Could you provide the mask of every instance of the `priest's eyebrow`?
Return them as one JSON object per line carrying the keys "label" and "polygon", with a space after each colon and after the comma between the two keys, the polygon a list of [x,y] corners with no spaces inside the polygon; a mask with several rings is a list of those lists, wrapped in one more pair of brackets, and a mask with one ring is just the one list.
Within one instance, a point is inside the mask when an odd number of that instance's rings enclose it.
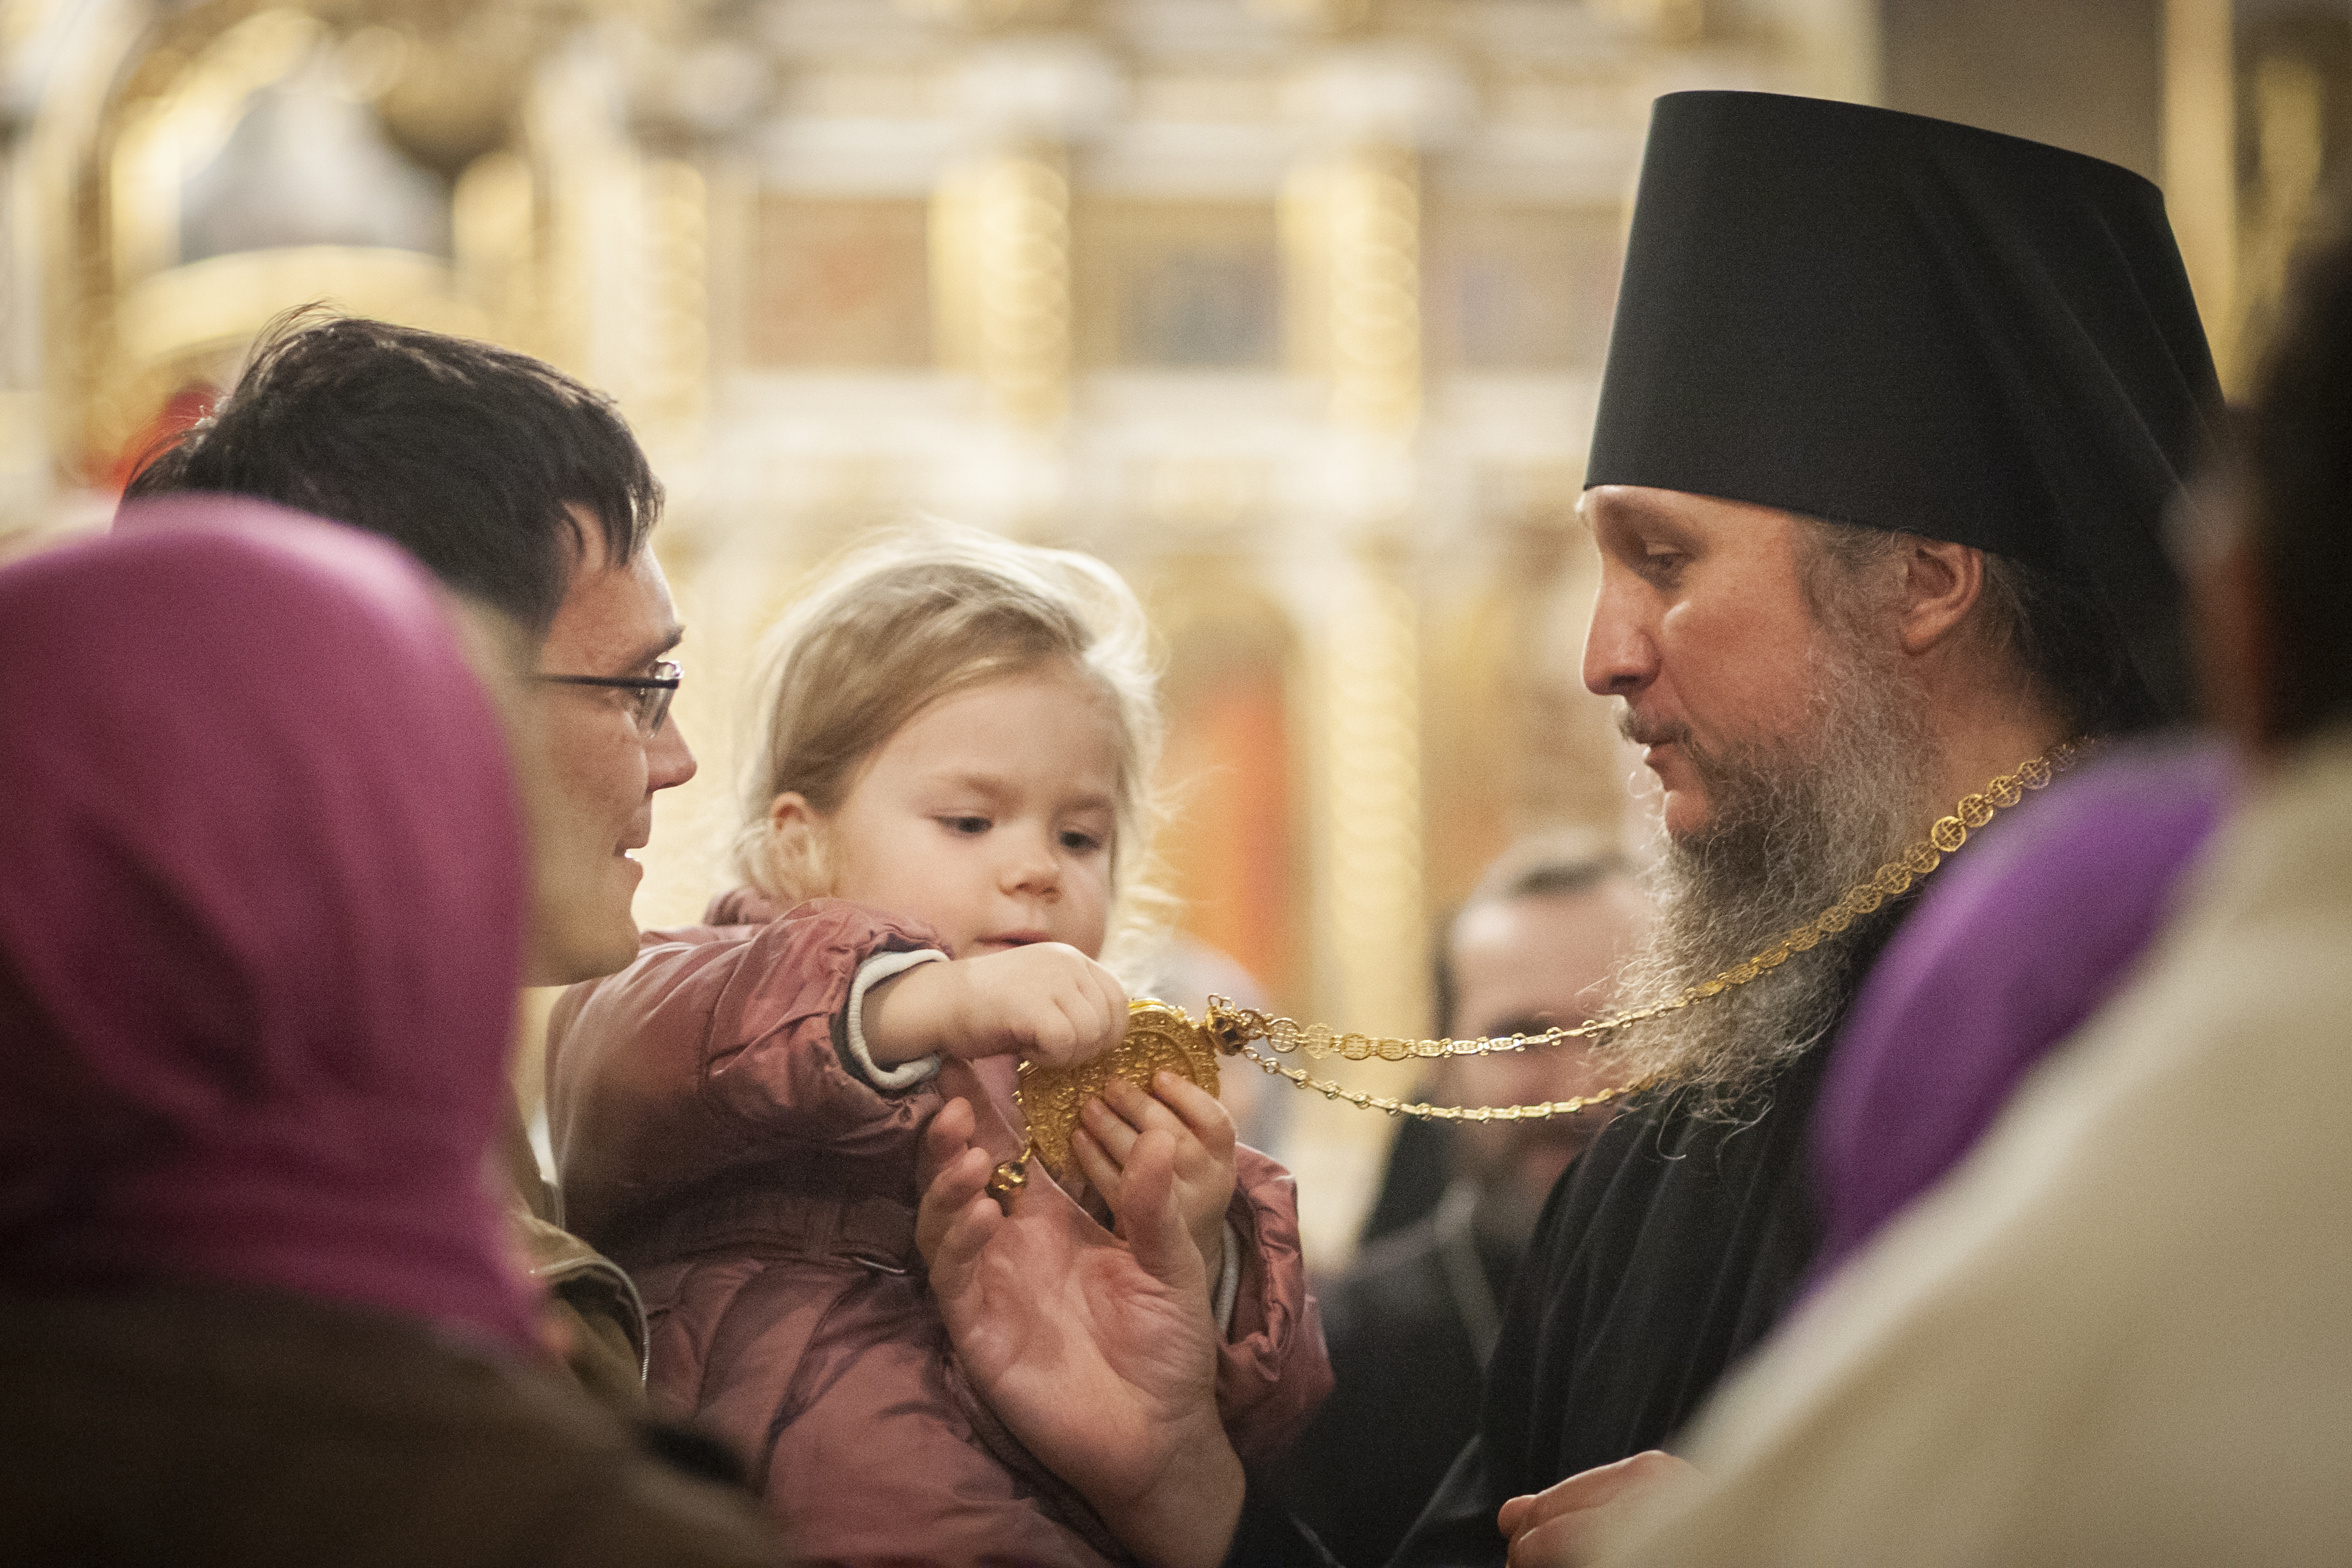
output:
{"label": "priest's eyebrow", "polygon": [[1613,514],[1620,527],[1629,527],[1668,538],[1668,542],[1688,545],[1699,537],[1690,523],[1678,516],[1671,504],[1637,492],[1612,497],[1602,508]]}

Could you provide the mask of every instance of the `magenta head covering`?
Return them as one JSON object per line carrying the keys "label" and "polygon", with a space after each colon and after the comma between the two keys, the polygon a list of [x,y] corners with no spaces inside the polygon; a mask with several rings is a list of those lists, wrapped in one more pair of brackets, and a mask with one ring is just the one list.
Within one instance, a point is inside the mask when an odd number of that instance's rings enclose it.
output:
{"label": "magenta head covering", "polygon": [[247,500],[184,497],[131,507],[114,533],[0,570],[0,1268],[13,1288],[52,1293],[194,1280],[271,1287],[405,1313],[522,1347],[531,1344],[530,1308],[485,1180],[485,1153],[500,1124],[527,883],[520,811],[498,718],[424,572],[383,541]]}

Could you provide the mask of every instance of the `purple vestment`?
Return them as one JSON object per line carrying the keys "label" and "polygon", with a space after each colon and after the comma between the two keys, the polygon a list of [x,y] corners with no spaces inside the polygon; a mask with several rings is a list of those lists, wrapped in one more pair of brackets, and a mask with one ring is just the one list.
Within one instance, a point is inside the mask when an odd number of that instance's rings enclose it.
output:
{"label": "purple vestment", "polygon": [[2026,1072],[2113,995],[2168,915],[2178,878],[2224,810],[2234,774],[2229,752],[2215,743],[2132,747],[2058,784],[1952,859],[1874,967],[1837,1042],[1813,1124],[1813,1158],[1825,1231],[1813,1278],[1824,1278],[1914,1197],[1936,1184],[1975,1145]]}

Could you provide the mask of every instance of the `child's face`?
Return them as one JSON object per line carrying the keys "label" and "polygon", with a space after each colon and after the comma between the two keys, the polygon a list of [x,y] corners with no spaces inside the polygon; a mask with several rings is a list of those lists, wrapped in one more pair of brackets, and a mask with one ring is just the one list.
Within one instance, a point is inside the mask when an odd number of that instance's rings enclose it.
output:
{"label": "child's face", "polygon": [[964,959],[1033,942],[1063,942],[1096,957],[1103,946],[1108,913],[1118,749],[1109,700],[1066,664],[1056,664],[953,695],[919,711],[880,747],[824,831],[835,895],[933,925],[952,956]]}

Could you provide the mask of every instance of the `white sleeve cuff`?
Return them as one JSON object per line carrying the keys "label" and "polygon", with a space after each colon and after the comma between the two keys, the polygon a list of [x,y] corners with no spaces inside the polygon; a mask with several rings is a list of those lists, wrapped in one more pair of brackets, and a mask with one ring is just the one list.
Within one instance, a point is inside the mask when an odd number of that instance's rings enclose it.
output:
{"label": "white sleeve cuff", "polygon": [[887,1070],[872,1059],[861,1024],[862,1005],[866,994],[874,985],[923,963],[946,960],[950,955],[936,949],[879,954],[866,960],[856,972],[845,1010],[845,1036],[848,1054],[855,1068],[871,1086],[883,1091],[901,1091],[917,1086],[937,1072],[943,1062],[937,1053]]}
{"label": "white sleeve cuff", "polygon": [[1222,1228],[1222,1264],[1212,1303],[1213,1321],[1216,1323],[1221,1337],[1229,1338],[1237,1303],[1241,1273],[1240,1241],[1229,1218]]}

